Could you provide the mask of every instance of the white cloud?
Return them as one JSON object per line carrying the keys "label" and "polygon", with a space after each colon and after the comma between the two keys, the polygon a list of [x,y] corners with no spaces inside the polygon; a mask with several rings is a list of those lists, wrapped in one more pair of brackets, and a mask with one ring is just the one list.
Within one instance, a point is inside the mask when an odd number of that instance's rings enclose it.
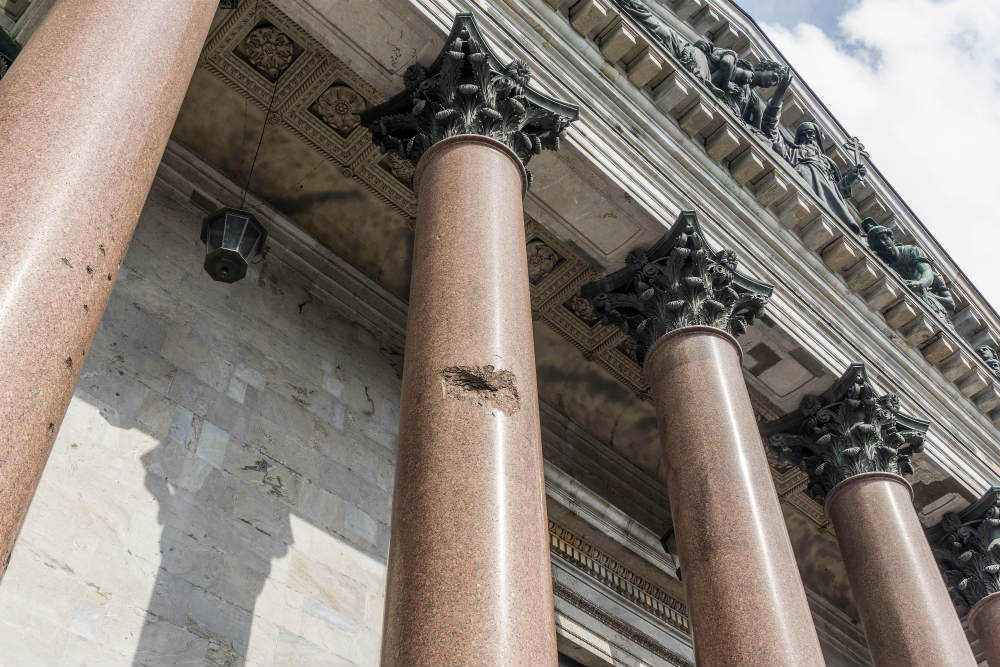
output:
{"label": "white cloud", "polygon": [[1000,217],[998,207],[1000,168],[1000,3],[996,0],[862,0],[841,16],[835,40],[813,25],[801,23],[791,28],[767,24],[762,26],[787,59],[845,127],[862,140],[879,169],[995,309],[1000,305]]}

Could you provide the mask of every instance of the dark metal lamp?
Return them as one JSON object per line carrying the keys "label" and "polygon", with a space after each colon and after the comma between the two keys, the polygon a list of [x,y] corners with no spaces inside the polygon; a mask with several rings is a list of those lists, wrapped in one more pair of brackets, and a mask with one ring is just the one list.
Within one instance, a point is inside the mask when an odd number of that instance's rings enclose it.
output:
{"label": "dark metal lamp", "polygon": [[267,236],[267,231],[259,221],[249,212],[230,208],[222,208],[204,219],[200,239],[205,243],[206,249],[205,270],[216,281],[231,283],[238,281],[245,276],[250,259],[262,249]]}

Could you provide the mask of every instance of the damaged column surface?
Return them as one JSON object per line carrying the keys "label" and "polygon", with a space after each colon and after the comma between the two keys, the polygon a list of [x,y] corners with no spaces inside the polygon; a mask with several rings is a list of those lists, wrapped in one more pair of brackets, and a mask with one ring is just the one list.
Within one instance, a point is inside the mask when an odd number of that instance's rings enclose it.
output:
{"label": "damaged column surface", "polygon": [[862,364],[852,364],[841,378],[820,396],[806,396],[797,411],[761,427],[769,445],[809,474],[812,494],[825,498],[826,512],[832,523],[875,665],[925,665],[972,666],[976,663],[912,504],[912,488],[901,475],[912,473],[910,457],[921,450],[928,423],[900,413],[896,395],[877,395]]}
{"label": "damaged column surface", "polygon": [[214,0],[58,0],[0,83],[0,211],[0,386],[0,576],[4,570],[88,352],[219,2]]}
{"label": "damaged column surface", "polygon": [[459,14],[441,54],[428,69],[415,64],[405,75],[406,90],[361,116],[378,146],[416,164],[414,187],[418,202],[414,246],[381,662],[387,665],[556,664],[556,649],[522,199],[530,179],[523,165],[542,148],[557,149],[560,132],[576,117],[576,108],[549,98],[528,87],[529,72],[522,62],[501,65],[483,40],[471,15]]}
{"label": "damaged column surface", "polygon": [[738,274],[732,251],[712,252],[702,235],[694,212],[683,212],[669,232],[651,248],[630,253],[625,268],[581,289],[605,320],[618,325],[635,340],[637,354],[652,389],[667,472],[667,486],[694,641],[695,660],[700,665],[820,665],[824,662],[742,374],[740,346],[735,339],[760,313],[771,293],[771,287]]}
{"label": "damaged column surface", "polygon": [[945,512],[939,524],[926,531],[932,550],[956,605],[969,609],[968,618],[969,625],[976,634],[987,662],[992,667],[1000,667],[1000,486],[989,489],[979,500],[960,512]]}

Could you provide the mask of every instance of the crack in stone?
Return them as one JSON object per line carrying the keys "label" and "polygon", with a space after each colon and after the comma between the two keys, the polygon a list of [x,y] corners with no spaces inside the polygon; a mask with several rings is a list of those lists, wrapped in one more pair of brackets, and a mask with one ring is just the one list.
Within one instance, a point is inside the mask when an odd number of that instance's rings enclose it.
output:
{"label": "crack in stone", "polygon": [[440,374],[447,395],[457,399],[473,401],[478,405],[483,405],[498,409],[506,416],[514,415],[520,408],[520,400],[516,385],[516,377],[510,370],[497,370],[491,365],[484,366],[455,366],[444,369]]}

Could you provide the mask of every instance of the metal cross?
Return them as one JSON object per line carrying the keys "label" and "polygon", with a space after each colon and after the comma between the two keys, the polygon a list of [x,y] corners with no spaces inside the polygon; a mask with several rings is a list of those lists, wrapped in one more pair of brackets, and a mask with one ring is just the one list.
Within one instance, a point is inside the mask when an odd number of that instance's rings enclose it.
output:
{"label": "metal cross", "polygon": [[[869,154],[864,150],[864,146],[856,136],[852,136],[845,142],[844,147],[846,149],[853,152],[855,166],[861,164],[861,157],[870,158]],[[863,179],[859,179],[859,182],[863,182]]]}

